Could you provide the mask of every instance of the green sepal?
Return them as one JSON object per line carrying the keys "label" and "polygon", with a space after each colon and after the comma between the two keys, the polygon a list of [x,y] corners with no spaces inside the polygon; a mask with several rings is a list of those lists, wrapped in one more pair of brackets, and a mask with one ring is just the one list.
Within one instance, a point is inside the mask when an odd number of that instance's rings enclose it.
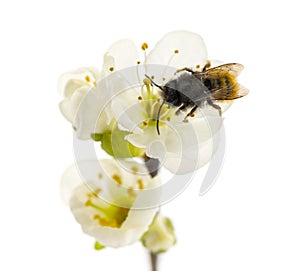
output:
{"label": "green sepal", "polygon": [[94,244],[94,249],[98,251],[99,250],[101,250],[105,248],[105,246],[101,245],[97,240]]}
{"label": "green sepal", "polygon": [[91,135],[92,139],[97,142],[100,142],[102,139],[102,134],[96,133],[92,134]]}
{"label": "green sepal", "polygon": [[131,133],[129,132],[120,130],[116,125],[113,130],[105,131],[104,133],[100,134],[92,134],[91,136],[93,140],[97,142],[101,142],[101,146],[104,151],[110,155],[116,158],[128,158],[142,156],[144,155],[144,151],[141,149],[136,147],[126,140],[125,137]]}

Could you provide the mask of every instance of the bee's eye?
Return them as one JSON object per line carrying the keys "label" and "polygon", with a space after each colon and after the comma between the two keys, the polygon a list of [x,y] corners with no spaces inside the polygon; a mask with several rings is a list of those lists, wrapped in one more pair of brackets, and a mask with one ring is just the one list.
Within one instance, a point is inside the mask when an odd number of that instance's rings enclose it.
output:
{"label": "bee's eye", "polygon": [[206,78],[207,79],[204,79],[203,83],[210,91],[212,88],[212,81],[210,79]]}

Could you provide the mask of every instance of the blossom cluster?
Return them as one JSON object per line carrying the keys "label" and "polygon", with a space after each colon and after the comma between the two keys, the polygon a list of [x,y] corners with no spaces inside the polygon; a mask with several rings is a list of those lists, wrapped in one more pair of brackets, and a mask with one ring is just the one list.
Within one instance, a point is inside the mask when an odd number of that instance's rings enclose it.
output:
{"label": "blossom cluster", "polygon": [[[118,247],[134,243],[139,240],[153,253],[164,252],[175,243],[174,229],[169,219],[158,214],[160,199],[159,189],[162,183],[161,176],[157,173],[158,168],[150,170],[148,166],[140,162],[148,159],[158,161],[157,165],[176,175],[180,175],[193,172],[209,162],[216,148],[212,138],[217,137],[222,122],[218,121],[213,124],[199,109],[192,117],[186,118],[187,113],[167,104],[162,105],[161,90],[156,84],[164,85],[179,68],[187,67],[201,71],[207,62],[207,52],[202,38],[197,34],[185,31],[177,31],[166,34],[148,54],[148,43],[143,43],[139,50],[131,40],[121,40],[111,46],[104,56],[102,69],[87,66],[64,74],[60,77],[58,87],[63,99],[59,105],[61,113],[71,124],[78,139],[96,142],[109,155],[110,159],[79,161],[65,172],[62,179],[62,190],[64,197],[74,216],[84,232],[93,237],[102,246]],[[146,190],[151,194],[152,204],[143,204]],[[217,119],[217,112],[210,112],[210,118]],[[157,119],[159,111],[159,134],[157,130]]]}

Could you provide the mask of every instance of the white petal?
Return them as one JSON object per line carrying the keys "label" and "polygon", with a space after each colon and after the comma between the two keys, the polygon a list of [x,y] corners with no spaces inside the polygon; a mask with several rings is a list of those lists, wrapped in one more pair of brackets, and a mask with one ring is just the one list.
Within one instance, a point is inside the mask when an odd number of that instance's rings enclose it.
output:
{"label": "white petal", "polygon": [[205,118],[195,118],[186,123],[180,121],[166,122],[167,125],[160,126],[160,135],[156,132],[156,127],[149,127],[143,130],[144,133],[140,134],[132,134],[127,137],[128,141],[134,145],[143,149],[148,156],[159,159],[162,165],[170,171],[177,174],[184,174],[195,171],[207,163],[210,159],[215,148],[212,140],[213,136],[217,136],[222,123],[222,118],[207,117]]}
{"label": "white petal", "polygon": [[123,92],[117,96],[112,100],[112,104],[111,109],[115,118],[120,125],[120,126],[129,131],[141,131],[138,127],[145,119],[144,109],[142,105],[144,102],[137,99],[141,95],[140,88],[133,88]]}
{"label": "white petal", "polygon": [[81,103],[84,99],[86,95],[89,91],[89,88],[85,87],[80,87],[82,88],[78,88],[70,97],[66,97],[59,105],[61,112],[67,120],[71,122],[74,126],[75,124],[75,117]]}
{"label": "white petal", "polygon": [[[84,232],[92,236],[102,244],[106,246],[117,247],[130,244],[139,240],[142,235],[151,223],[158,209],[156,208],[139,209],[136,203],[143,194],[139,195],[136,189],[137,196],[125,220],[122,224],[120,228],[116,228],[107,226],[101,226],[94,218],[95,212],[93,208],[87,207],[85,205],[87,195],[96,188],[101,188],[100,197],[111,205],[111,200],[115,200],[113,203],[118,202],[118,198],[122,195],[122,187],[133,186],[137,183],[137,180],[142,180],[145,186],[145,189],[158,186],[160,182],[157,177],[152,179],[146,172],[147,170],[144,165],[140,165],[135,162],[122,161],[121,163],[111,159],[109,160],[101,160],[100,162],[93,160],[80,162],[75,166],[68,168],[64,174],[62,180],[62,194],[65,200],[69,203],[74,216],[81,225]],[[123,181],[122,186],[114,185],[110,185],[113,183],[111,177],[115,174],[119,175],[121,180]],[[102,195],[105,190],[110,190],[108,194],[112,197],[108,200]],[[131,173],[133,168],[135,173]],[[129,190],[125,190],[127,194]]]}
{"label": "white petal", "polygon": [[105,106],[104,108],[105,101],[100,98],[97,89],[90,89],[84,97],[81,102],[76,112],[74,125],[76,128],[76,132],[79,139],[90,139],[92,133],[101,133],[109,128],[107,118],[105,111]]}
{"label": "white petal", "polygon": [[113,72],[115,68],[115,61],[113,57],[107,53],[103,56],[103,62],[102,69],[100,77],[101,80]]}
{"label": "white petal", "polygon": [[137,61],[139,61],[139,54],[137,49],[134,43],[130,40],[125,39],[117,42],[113,44],[107,52],[107,55],[112,56],[114,60],[114,66],[115,64],[114,70],[119,70],[137,65]]}
{"label": "white petal", "polygon": [[71,97],[75,90],[82,87],[88,87],[92,88],[99,79],[100,77],[100,72],[97,68],[91,67],[83,67],[71,72],[68,72],[60,76],[59,80],[58,81],[58,91],[62,96],[67,97]]}
{"label": "white petal", "polygon": [[[198,65],[202,66],[206,63],[207,59],[207,53],[205,45],[202,37],[195,33],[186,31],[175,31],[167,34],[161,39],[147,57],[146,64],[158,64],[180,68],[187,67],[194,68]],[[178,53],[175,53],[175,50],[178,50]]]}

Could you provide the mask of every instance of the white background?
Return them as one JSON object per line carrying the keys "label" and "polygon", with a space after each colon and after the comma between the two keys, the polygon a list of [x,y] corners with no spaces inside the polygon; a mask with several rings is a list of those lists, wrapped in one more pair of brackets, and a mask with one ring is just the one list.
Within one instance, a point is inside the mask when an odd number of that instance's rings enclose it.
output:
{"label": "white background", "polygon": [[72,145],[72,129],[58,110],[59,97],[56,90],[57,79],[61,73],[83,66],[101,66],[102,55],[113,42],[122,38],[131,38],[139,45],[145,41],[152,47],[166,32],[183,29],[193,31],[202,35],[206,43],[210,58],[242,63],[246,67],[239,80],[252,91],[248,96],[236,102],[226,114],[225,126],[227,135],[226,154],[223,169],[215,186],[203,197],[198,196],[202,172],[181,196],[163,208],[162,212],[171,217],[175,225],[178,241],[177,246],[161,257],[160,270],[203,270],[207,271],[300,270],[300,227],[299,128],[299,59],[299,9],[296,1],[209,1],[101,1],[1,1],[0,7],[1,125],[0,248],[0,270],[107,270],[149,270],[147,255],[139,244],[118,250],[108,249],[99,252],[93,251],[93,239],[83,234],[68,209],[61,201],[59,191],[60,177],[66,167],[73,162]]}

